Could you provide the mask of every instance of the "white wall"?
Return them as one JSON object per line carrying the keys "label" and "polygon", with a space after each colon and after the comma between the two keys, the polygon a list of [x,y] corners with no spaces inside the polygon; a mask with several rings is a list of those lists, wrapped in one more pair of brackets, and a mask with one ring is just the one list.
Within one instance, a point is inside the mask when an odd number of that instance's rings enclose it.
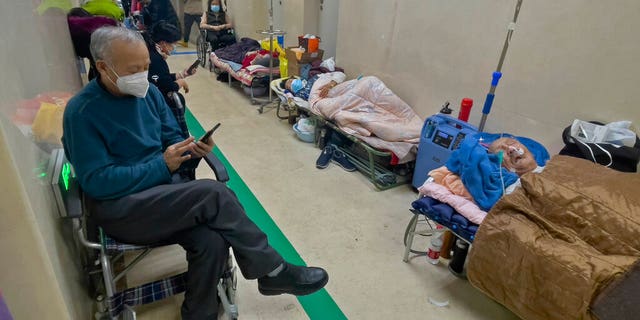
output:
{"label": "white wall", "polygon": [[263,37],[255,31],[268,28],[268,12],[267,1],[243,0],[228,0],[228,11],[233,21],[234,27],[238,38],[247,37],[258,40]]}
{"label": "white wall", "polygon": [[2,189],[0,196],[0,287],[10,310],[16,319],[86,319],[90,317],[91,302],[82,285],[83,278],[79,269],[78,260],[65,229],[65,224],[59,217],[45,179],[39,175],[46,166],[49,153],[35,145],[30,137],[19,130],[14,118],[18,103],[24,99],[30,99],[41,93],[53,91],[76,92],[80,87],[80,81],[76,67],[65,14],[62,10],[54,8],[41,12],[35,10],[42,1],[1,1],[0,9],[0,41],[3,45],[0,50],[0,63],[3,81],[0,87],[0,158]]}
{"label": "white wall", "polygon": [[[562,147],[561,132],[575,118],[605,121],[628,119],[640,128],[640,113],[636,95],[640,74],[640,42],[635,40],[640,29],[640,2],[632,0],[598,1],[572,0],[559,1],[543,0],[525,0],[503,69],[504,75],[497,89],[494,104],[486,129],[491,132],[505,131],[534,138],[543,143],[554,153]],[[423,117],[436,113],[444,101],[449,100],[456,109],[464,96],[475,99],[470,123],[478,125],[482,107],[506,34],[506,27],[513,15],[516,0],[393,0],[387,1],[361,0],[357,1],[340,1],[340,16],[338,25],[337,64],[345,68],[349,75],[376,75],[382,79]]]}

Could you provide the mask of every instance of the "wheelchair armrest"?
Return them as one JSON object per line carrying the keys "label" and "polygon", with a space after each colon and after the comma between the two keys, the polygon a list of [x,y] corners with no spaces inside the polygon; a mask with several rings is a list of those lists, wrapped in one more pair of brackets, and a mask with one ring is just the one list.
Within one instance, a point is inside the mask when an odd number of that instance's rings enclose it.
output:
{"label": "wheelchair armrest", "polygon": [[66,196],[66,199],[64,199],[66,210],[66,216],[63,218],[69,218],[73,219],[82,217],[84,213],[83,211],[82,194],[78,184],[76,183],[69,191]]}
{"label": "wheelchair armrest", "polygon": [[229,181],[229,176],[226,168],[220,160],[213,153],[209,153],[204,159],[208,166],[213,170],[217,180],[224,183],[225,182]]}

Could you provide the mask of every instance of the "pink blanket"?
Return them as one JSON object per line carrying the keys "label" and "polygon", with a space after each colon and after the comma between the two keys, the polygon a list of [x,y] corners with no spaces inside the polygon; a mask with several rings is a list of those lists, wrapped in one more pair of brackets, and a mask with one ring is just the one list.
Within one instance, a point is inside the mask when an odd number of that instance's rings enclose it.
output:
{"label": "pink blanket", "polygon": [[428,196],[447,204],[470,221],[476,224],[481,224],[488,213],[479,208],[475,203],[460,196],[454,194],[445,187],[433,182],[426,182],[418,189],[420,196]]}
{"label": "pink blanket", "polygon": [[356,136],[374,148],[391,151],[400,159],[400,163],[407,162],[415,159],[415,153],[420,136],[423,120],[414,112],[412,108],[386,87],[382,81],[375,77],[370,76],[341,83],[330,90],[326,98],[319,98],[320,88],[332,79],[318,79],[314,84],[309,96],[309,102],[313,111],[328,119],[335,121],[339,127],[347,133]]}

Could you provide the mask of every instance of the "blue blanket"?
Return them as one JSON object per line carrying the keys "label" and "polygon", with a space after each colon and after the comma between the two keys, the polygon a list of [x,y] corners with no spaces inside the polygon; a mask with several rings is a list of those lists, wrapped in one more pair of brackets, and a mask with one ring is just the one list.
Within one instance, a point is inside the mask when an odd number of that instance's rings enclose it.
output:
{"label": "blue blanket", "polygon": [[487,133],[482,132],[474,136],[477,138],[482,139],[485,144],[490,144],[499,138],[504,137],[508,137],[513,138],[517,140],[527,148],[532,154],[537,162],[538,166],[544,167],[546,163],[550,158],[549,153],[543,145],[536,141],[532,139],[526,137],[514,136],[510,134],[506,133],[495,134]]}
{"label": "blue blanket", "polygon": [[469,136],[461,144],[460,148],[454,151],[447,162],[446,167],[452,172],[458,175],[478,206],[487,212],[499,199],[503,194],[503,185],[501,181],[500,171],[502,171],[502,176],[505,188],[518,180],[518,176],[501,167],[499,156],[495,154],[489,154],[485,148],[481,146],[476,138]]}

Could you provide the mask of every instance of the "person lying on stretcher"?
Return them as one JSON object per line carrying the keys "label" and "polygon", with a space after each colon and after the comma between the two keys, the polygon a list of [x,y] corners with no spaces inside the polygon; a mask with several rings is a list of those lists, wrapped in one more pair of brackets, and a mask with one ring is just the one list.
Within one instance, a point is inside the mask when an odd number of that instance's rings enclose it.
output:
{"label": "person lying on stretcher", "polygon": [[[520,183],[519,177],[529,172],[540,172],[542,168],[538,164],[533,154],[526,146],[516,139],[512,138],[498,138],[489,145],[482,143],[475,139],[469,138],[462,143],[460,148],[454,151],[446,165],[435,169],[429,172],[429,179],[418,189],[421,196],[428,196],[451,206],[460,214],[475,224],[481,224],[490,209],[506,193],[511,193]],[[501,159],[496,155],[502,152]]]}
{"label": "person lying on stretcher", "polygon": [[283,86],[297,97],[308,100],[309,106],[312,112],[334,122],[344,131],[348,134],[354,135],[376,149],[392,151],[400,160],[400,164],[415,159],[415,151],[419,142],[423,121],[410,106],[388,88],[383,81],[374,76],[367,76],[356,79],[346,80],[346,75],[341,72],[332,72],[317,75],[306,81],[299,79],[288,79]]}
{"label": "person lying on stretcher", "polygon": [[502,166],[511,171],[521,176],[526,173],[532,171],[538,167],[537,163],[532,153],[528,149],[528,148],[514,138],[508,138],[500,138],[494,141],[489,147],[488,152],[496,154],[503,150],[503,159]]}

